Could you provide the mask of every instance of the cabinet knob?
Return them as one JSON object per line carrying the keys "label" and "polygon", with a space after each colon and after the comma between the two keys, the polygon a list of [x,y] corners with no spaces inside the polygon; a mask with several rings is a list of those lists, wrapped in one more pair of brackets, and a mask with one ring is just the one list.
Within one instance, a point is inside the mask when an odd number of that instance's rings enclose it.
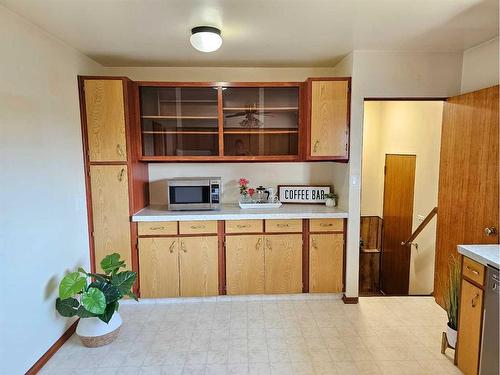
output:
{"label": "cabinet knob", "polygon": [[497,234],[497,229],[494,227],[486,227],[484,230],[485,235],[490,236],[496,236]]}

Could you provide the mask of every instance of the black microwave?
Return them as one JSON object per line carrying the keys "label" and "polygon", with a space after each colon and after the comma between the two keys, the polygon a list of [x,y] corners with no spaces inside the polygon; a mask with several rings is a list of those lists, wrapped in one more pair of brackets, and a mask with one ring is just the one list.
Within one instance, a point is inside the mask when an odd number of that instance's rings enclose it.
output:
{"label": "black microwave", "polygon": [[220,209],[221,191],[221,177],[196,177],[194,178],[176,178],[167,180],[167,197],[169,210],[213,210]]}

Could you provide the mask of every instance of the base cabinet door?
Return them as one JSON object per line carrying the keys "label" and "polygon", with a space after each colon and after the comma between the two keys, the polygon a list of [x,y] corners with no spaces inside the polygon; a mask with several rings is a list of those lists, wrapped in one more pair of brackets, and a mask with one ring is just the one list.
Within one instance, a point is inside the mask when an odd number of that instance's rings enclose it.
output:
{"label": "base cabinet door", "polygon": [[265,243],[265,294],[302,293],[302,234],[287,234],[285,235],[267,235],[264,237]]}
{"label": "base cabinet door", "polygon": [[309,289],[311,293],[339,293],[343,291],[343,234],[339,233],[337,234],[310,234],[309,239],[309,259],[310,263],[309,282]]}
{"label": "base cabinet door", "polygon": [[226,236],[226,286],[228,295],[262,294],[265,292],[264,255],[264,239],[262,235],[236,235],[236,236]]}
{"label": "base cabinet door", "polygon": [[217,236],[202,236],[200,237],[183,237],[179,238],[180,291],[180,296],[186,297],[195,296],[211,296],[218,295],[218,240]]}
{"label": "base cabinet door", "polygon": [[140,292],[141,298],[154,298],[179,297],[179,273],[178,250],[179,239],[171,237],[169,238],[140,238],[138,243],[140,268]]}
{"label": "base cabinet door", "polygon": [[92,209],[94,246],[96,270],[101,273],[100,262],[105,256],[115,252],[120,254],[122,259],[126,262],[127,267],[131,268],[131,240],[129,214],[129,202],[127,169],[127,165],[91,165],[90,170]]}
{"label": "base cabinet door", "polygon": [[459,317],[457,359],[459,369],[466,375],[474,375],[478,374],[482,317],[483,309],[483,290],[462,279]]}

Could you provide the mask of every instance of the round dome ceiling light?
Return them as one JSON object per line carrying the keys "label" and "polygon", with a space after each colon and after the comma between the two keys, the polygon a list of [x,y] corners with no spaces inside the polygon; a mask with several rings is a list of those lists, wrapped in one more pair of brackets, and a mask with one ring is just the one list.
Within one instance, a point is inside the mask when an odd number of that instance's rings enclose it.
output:
{"label": "round dome ceiling light", "polygon": [[192,34],[190,38],[190,41],[193,47],[199,51],[204,52],[212,52],[218,50],[222,44],[221,32],[218,28],[207,26],[199,26],[195,27],[191,30]]}

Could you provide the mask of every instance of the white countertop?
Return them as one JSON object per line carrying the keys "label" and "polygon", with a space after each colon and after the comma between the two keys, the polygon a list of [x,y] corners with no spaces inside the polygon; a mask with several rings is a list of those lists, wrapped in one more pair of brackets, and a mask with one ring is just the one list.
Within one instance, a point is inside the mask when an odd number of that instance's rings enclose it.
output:
{"label": "white countertop", "polygon": [[132,216],[132,221],[137,222],[143,221],[147,222],[158,221],[185,221],[208,220],[233,220],[256,219],[299,219],[322,218],[348,218],[348,212],[342,209],[327,207],[321,204],[283,204],[280,208],[264,209],[242,209],[236,204],[223,204],[220,210],[206,211],[171,211],[167,210],[167,206],[149,206],[141,210]]}
{"label": "white countertop", "polygon": [[500,245],[496,244],[491,245],[458,245],[458,252],[463,255],[482,264],[486,266],[490,265],[498,269],[500,268]]}

